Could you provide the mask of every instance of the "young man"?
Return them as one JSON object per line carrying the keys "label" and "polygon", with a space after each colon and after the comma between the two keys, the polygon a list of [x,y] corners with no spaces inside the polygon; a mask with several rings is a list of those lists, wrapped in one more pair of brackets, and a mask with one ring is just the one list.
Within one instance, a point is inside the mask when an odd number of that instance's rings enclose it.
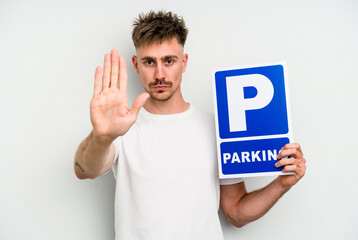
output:
{"label": "young man", "polygon": [[75,157],[75,172],[79,179],[95,178],[112,169],[116,179],[115,221],[116,239],[180,239],[217,240],[223,237],[218,215],[219,203],[229,222],[238,227],[242,226],[263,216],[275,203],[280,197],[302,178],[305,173],[305,160],[298,144],[289,144],[283,147],[277,158],[291,157],[277,162],[277,167],[284,166],[283,171],[294,171],[294,175],[280,176],[265,188],[247,194],[244,182],[240,179],[219,180],[217,168],[214,121],[212,114],[202,112],[184,100],[181,91],[182,75],[187,66],[188,58],[183,49],[188,31],[183,20],[173,13],[151,12],[146,15],[141,15],[136,19],[132,36],[136,50],[136,56],[131,57],[134,69],[138,73],[145,92],[137,97],[130,110],[128,106],[126,89],[127,81],[126,64],[124,58],[115,50],[105,56],[103,74],[101,66],[96,68],[94,94],[90,107],[93,129],[89,136],[80,144]]}

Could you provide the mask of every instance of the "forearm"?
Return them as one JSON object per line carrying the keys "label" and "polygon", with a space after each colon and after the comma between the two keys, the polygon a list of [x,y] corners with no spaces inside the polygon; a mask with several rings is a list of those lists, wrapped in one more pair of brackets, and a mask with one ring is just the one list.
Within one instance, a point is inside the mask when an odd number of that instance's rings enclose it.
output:
{"label": "forearm", "polygon": [[92,131],[89,136],[84,140],[82,142],[78,148],[75,157],[75,172],[78,178],[82,179],[85,178],[89,178],[93,179],[101,175],[107,171],[112,164],[113,160],[112,154],[114,156],[113,150],[111,150],[112,140],[103,138],[95,137]]}
{"label": "forearm", "polygon": [[245,194],[234,206],[231,210],[230,216],[230,222],[236,226],[240,227],[245,225],[260,218],[267,213],[280,198],[283,194],[290,189],[283,188],[278,179],[276,179],[265,187],[261,189]]}
{"label": "forearm", "polygon": [[285,144],[276,158],[281,159],[274,165],[277,167],[283,167],[283,172],[292,172],[295,174],[281,175],[264,188],[250,193],[247,193],[244,182],[230,185],[221,185],[221,207],[228,221],[237,227],[241,227],[248,223],[256,220],[266,214],[279,199],[284,194],[293,186],[305,175],[306,167],[306,161],[303,155],[300,145],[296,143]]}

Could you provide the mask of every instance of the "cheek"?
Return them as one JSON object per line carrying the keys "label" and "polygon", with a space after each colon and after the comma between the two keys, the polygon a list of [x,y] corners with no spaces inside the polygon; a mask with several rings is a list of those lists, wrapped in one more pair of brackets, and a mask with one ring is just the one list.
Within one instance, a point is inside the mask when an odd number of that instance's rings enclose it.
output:
{"label": "cheek", "polygon": [[176,71],[173,71],[174,77],[176,80],[181,80],[183,71],[182,67],[179,67],[174,70]]}
{"label": "cheek", "polygon": [[139,75],[142,79],[142,77],[146,77],[148,74],[148,69],[144,68],[145,67],[140,67],[139,69],[138,67],[139,73]]}
{"label": "cheek", "polygon": [[144,86],[148,85],[152,80],[153,82],[154,77],[153,79],[153,74],[149,71],[145,71],[141,70],[139,74],[140,80],[143,86]]}

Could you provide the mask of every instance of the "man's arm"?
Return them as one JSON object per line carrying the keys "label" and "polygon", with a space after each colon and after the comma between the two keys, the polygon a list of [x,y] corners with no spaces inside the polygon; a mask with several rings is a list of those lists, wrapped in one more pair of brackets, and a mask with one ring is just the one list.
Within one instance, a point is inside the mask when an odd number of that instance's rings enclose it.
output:
{"label": "man's arm", "polygon": [[[282,172],[294,172],[294,175],[281,175],[264,188],[248,193],[247,192],[244,182],[231,185],[221,185],[221,193],[220,197],[221,207],[226,218],[229,222],[237,227],[242,227],[248,223],[256,220],[263,216],[278,200],[286,192],[304,176],[306,168],[306,161],[304,158],[299,144],[294,143],[292,144],[288,144],[283,147],[277,158],[281,160],[276,163],[276,167],[284,166]],[[290,156],[290,158],[284,158]]]}
{"label": "man's arm", "polygon": [[95,73],[94,93],[90,106],[90,113],[93,129],[89,136],[81,143],[76,153],[74,165],[76,176],[81,179],[88,178],[94,179],[109,170],[114,161],[115,149],[113,142],[117,137],[125,134],[137,119],[138,111],[144,104],[149,97],[149,93],[142,93],[136,98],[131,109],[128,108],[127,91],[127,71],[124,57],[118,55],[118,51],[114,49],[111,53],[105,55],[103,72],[102,76],[102,68],[98,66]]}
{"label": "man's arm", "polygon": [[84,179],[88,178],[93,179],[107,172],[111,167],[113,165],[115,153],[115,148],[113,143],[98,138],[93,135],[92,131],[89,136],[84,140],[82,142],[78,148],[75,157],[75,161],[74,165],[75,171],[76,176],[80,179]]}

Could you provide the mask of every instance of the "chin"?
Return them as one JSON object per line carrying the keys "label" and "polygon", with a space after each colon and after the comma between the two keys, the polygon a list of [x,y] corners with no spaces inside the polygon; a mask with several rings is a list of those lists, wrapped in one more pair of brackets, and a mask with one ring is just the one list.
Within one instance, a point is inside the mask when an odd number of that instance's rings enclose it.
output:
{"label": "chin", "polygon": [[158,101],[163,102],[169,100],[173,95],[174,94],[169,95],[161,93],[157,94],[154,94],[150,93],[151,99],[155,101]]}

